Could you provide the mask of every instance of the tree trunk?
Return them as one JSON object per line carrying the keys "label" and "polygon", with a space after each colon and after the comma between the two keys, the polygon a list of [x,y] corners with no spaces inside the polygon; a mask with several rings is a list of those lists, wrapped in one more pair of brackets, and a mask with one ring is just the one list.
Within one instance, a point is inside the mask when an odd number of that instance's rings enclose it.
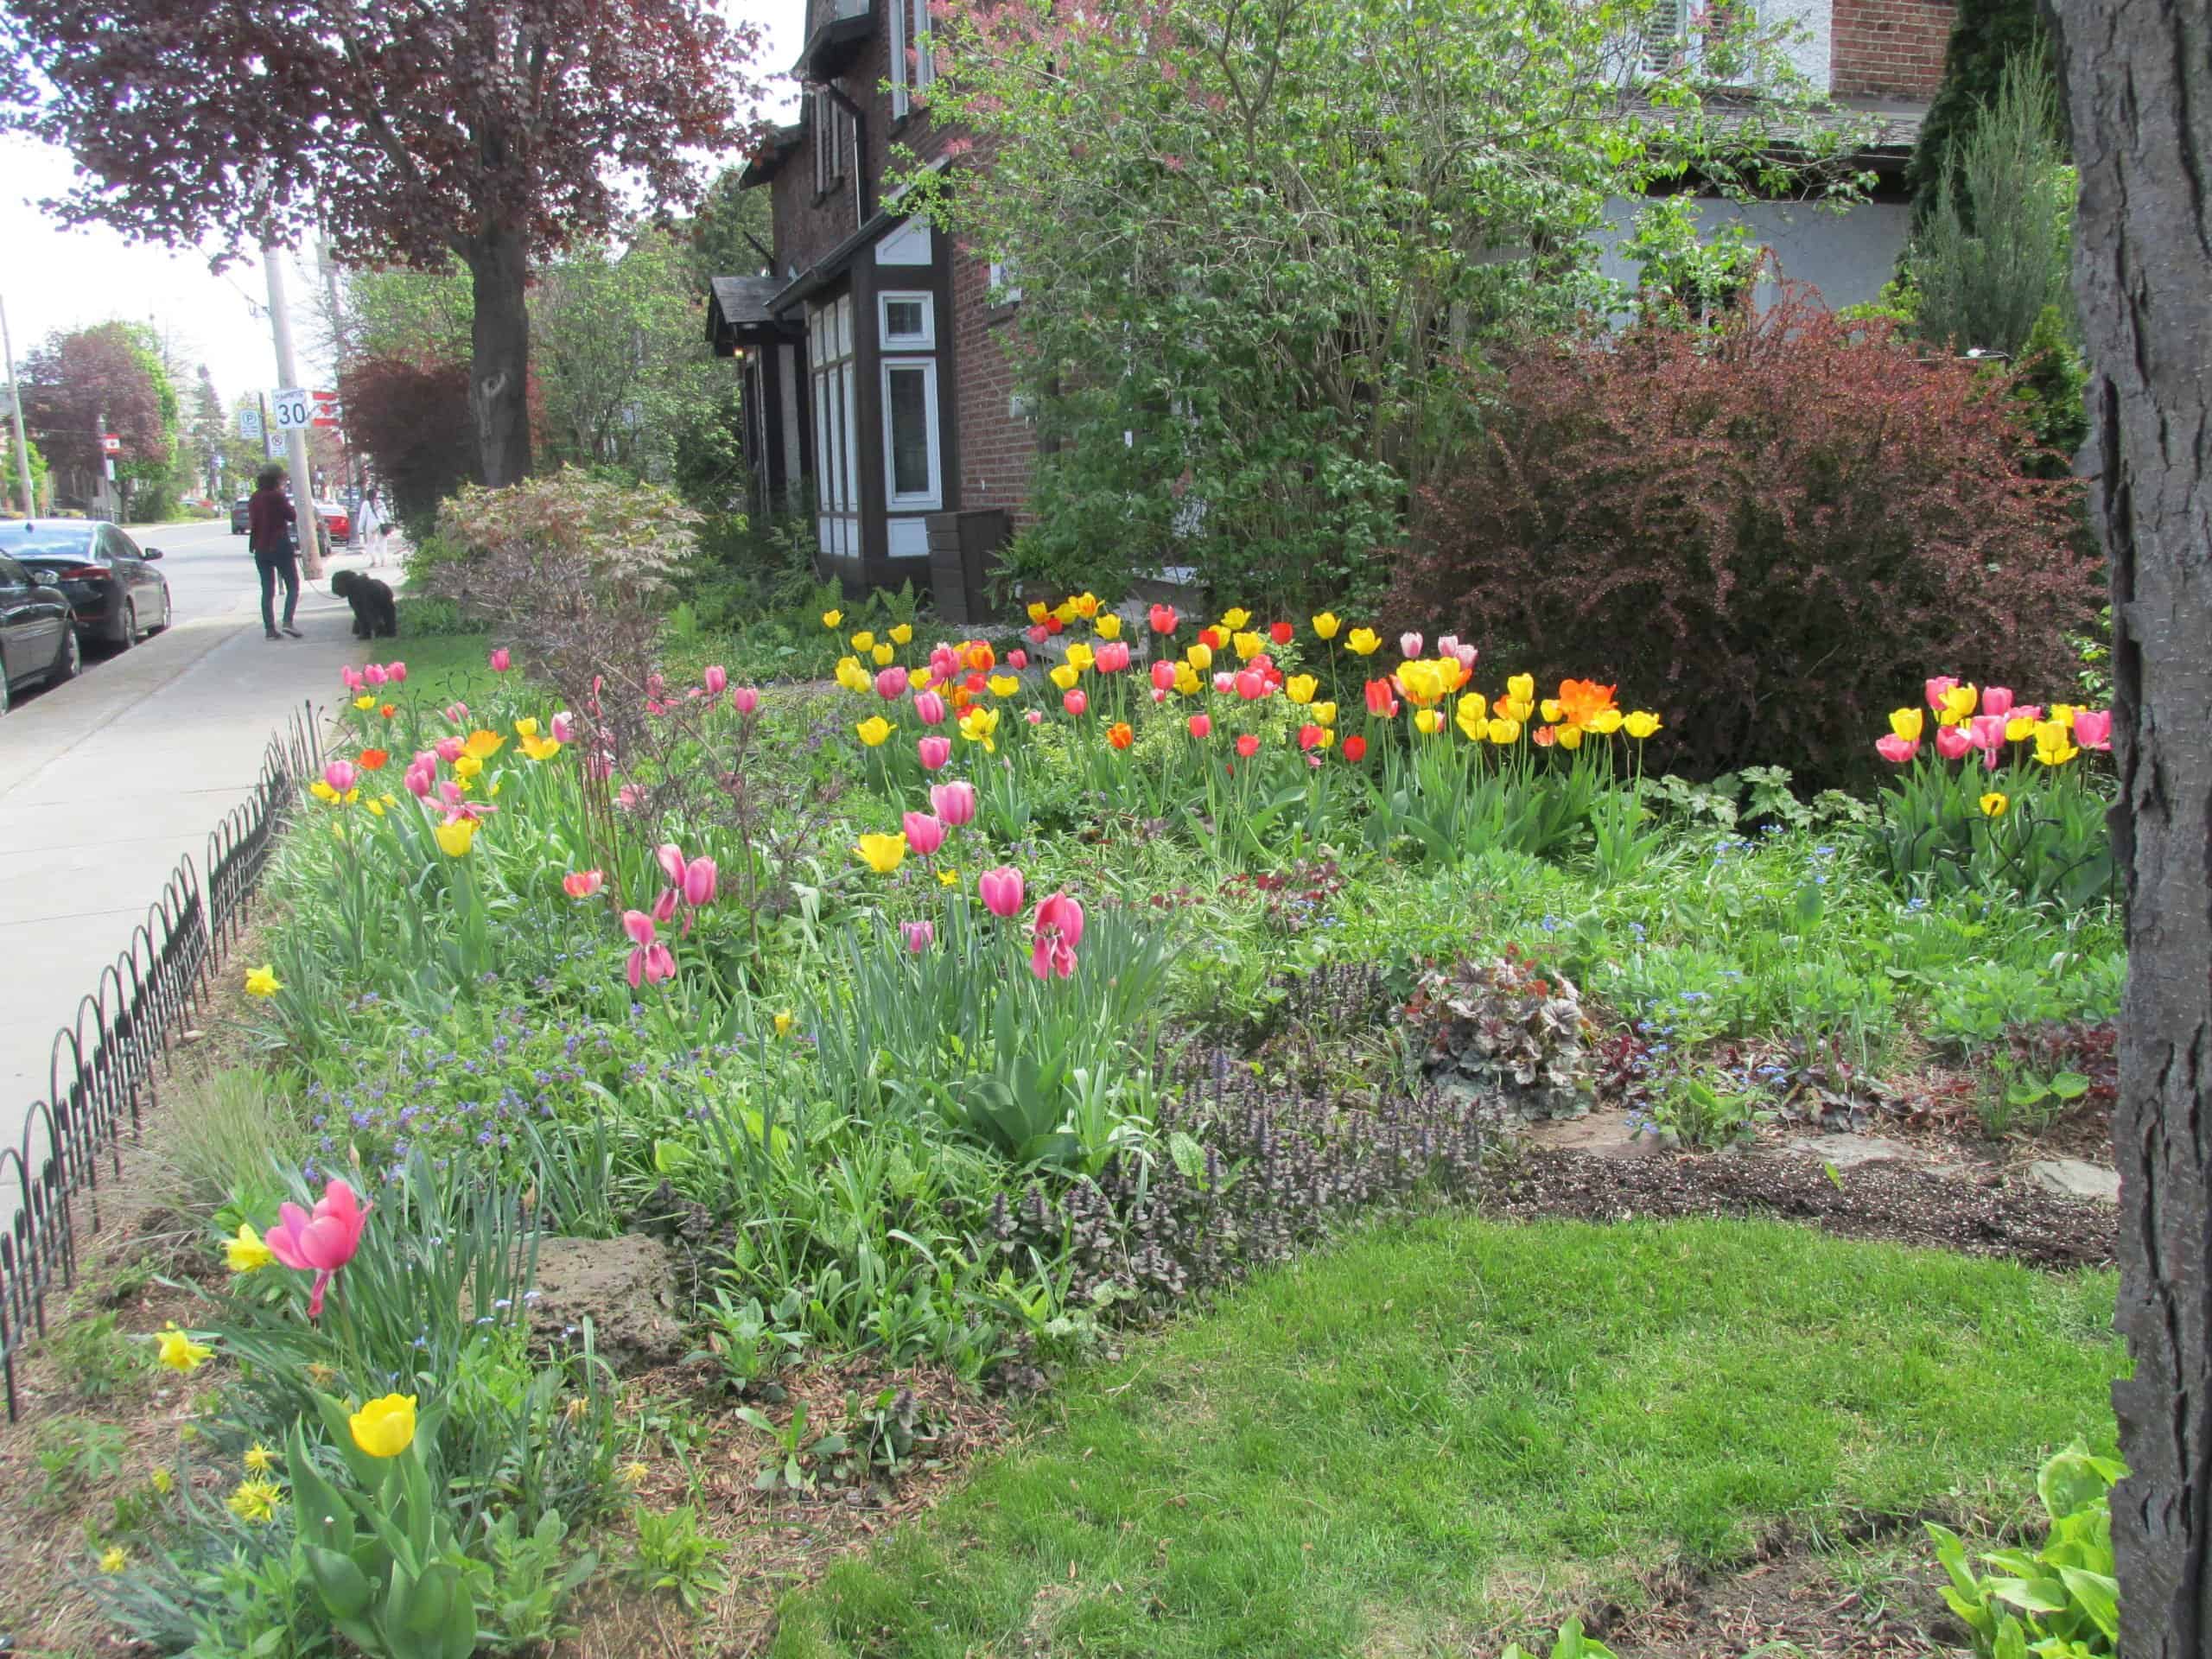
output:
{"label": "tree trunk", "polygon": [[481,475],[486,485],[499,488],[522,480],[531,469],[531,442],[528,403],[529,332],[525,293],[527,259],[524,239],[512,230],[498,226],[470,239],[466,253],[474,286],[473,337],[470,403],[478,438]]}
{"label": "tree trunk", "polygon": [[2113,1389],[2122,1452],[2132,1471],[2112,1502],[2126,1659],[2203,1659],[2212,1637],[2212,1230],[2208,1230],[2208,1179],[2212,1178],[2212,18],[2203,0],[2063,0],[2056,20],[2080,181],[2074,274],[2088,352],[2097,527],[2111,562],[2120,798],[2112,817],[2117,852],[2126,874],[2128,973],[2120,1025],[2120,1090],[2113,1131],[2122,1190],[2119,1326],[2133,1358],[2133,1376]]}

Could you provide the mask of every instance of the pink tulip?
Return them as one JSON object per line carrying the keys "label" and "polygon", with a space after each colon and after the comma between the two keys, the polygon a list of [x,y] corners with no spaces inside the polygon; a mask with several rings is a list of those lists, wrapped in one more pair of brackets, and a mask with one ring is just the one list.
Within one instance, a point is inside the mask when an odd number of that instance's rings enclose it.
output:
{"label": "pink tulip", "polygon": [[1920,746],[1917,741],[1910,741],[1893,734],[1886,734],[1878,740],[1875,746],[1881,758],[1894,764],[1904,765],[1912,760],[1919,751]]}
{"label": "pink tulip", "polygon": [[671,886],[680,887],[683,880],[686,861],[678,846],[673,843],[663,843],[656,848],[656,858],[664,874]]}
{"label": "pink tulip", "polygon": [[936,854],[944,844],[948,828],[942,819],[931,814],[910,810],[903,814],[902,823],[910,852],[925,858]]}
{"label": "pink tulip", "polygon": [[1173,690],[1176,678],[1176,665],[1172,660],[1160,659],[1153,664],[1150,672],[1152,683],[1155,690],[1163,693]]}
{"label": "pink tulip", "polygon": [[1945,760],[1956,760],[1962,758],[1973,747],[1969,734],[1963,726],[1938,726],[1935,739],[1937,752]]}
{"label": "pink tulip", "polygon": [[910,920],[900,925],[906,948],[909,953],[918,955],[926,950],[934,941],[934,925],[930,920]]}
{"label": "pink tulip", "polygon": [[464,792],[457,781],[447,780],[437,785],[437,791],[442,805],[449,812],[457,808],[464,799]]}
{"label": "pink tulip", "polygon": [[678,887],[671,887],[664,889],[656,899],[651,915],[655,923],[664,925],[675,920],[683,890]]}
{"label": "pink tulip", "polygon": [[1928,679],[1924,686],[1924,695],[1931,710],[1939,714],[1943,711],[1945,695],[1961,683],[1955,677],[1939,677]]}
{"label": "pink tulip", "polygon": [[1191,736],[1195,740],[1202,741],[1211,735],[1212,725],[1210,715],[1200,712],[1189,717],[1187,725]]}
{"label": "pink tulip", "polygon": [[470,711],[465,702],[454,702],[445,706],[442,712],[444,717],[454,725],[466,725],[470,720]]}
{"label": "pink tulip", "polygon": [[639,946],[630,953],[626,966],[626,977],[633,991],[643,983],[656,983],[674,976],[676,969],[672,954],[664,944],[654,943]]}
{"label": "pink tulip", "polygon": [[1419,631],[1408,631],[1401,634],[1399,644],[1402,654],[1409,659],[1421,658],[1423,644],[1423,636]]}
{"label": "pink tulip", "polygon": [[983,873],[978,880],[979,893],[987,911],[1001,918],[1010,918],[1019,914],[1023,906],[1025,886],[1022,873],[1012,867],[1001,867]]}
{"label": "pink tulip", "polygon": [[358,692],[362,690],[365,683],[361,672],[349,666],[343,666],[340,671],[341,680],[349,690]]}
{"label": "pink tulip", "polygon": [[920,763],[927,771],[936,771],[945,766],[949,761],[951,747],[950,740],[942,736],[926,735],[918,740],[917,749]]}
{"label": "pink tulip", "polygon": [[2009,718],[2012,720],[2024,720],[2038,723],[2044,721],[2045,711],[2042,705],[2024,705],[2015,704],[2010,712]]}
{"label": "pink tulip", "polygon": [[2007,721],[2002,712],[1990,712],[1974,715],[1967,724],[1969,741],[1973,747],[1993,754],[2005,742]]}
{"label": "pink tulip", "polygon": [[1982,690],[1980,700],[1980,706],[1982,715],[2004,717],[2012,710],[2014,704],[2014,693],[2010,688],[1998,686],[1988,686]]}
{"label": "pink tulip", "polygon": [[1149,693],[1150,699],[1157,705],[1164,703],[1166,698],[1170,695],[1168,691],[1154,687]]}
{"label": "pink tulip", "polygon": [[1096,666],[1100,673],[1115,673],[1126,671],[1130,665],[1130,647],[1127,641],[1115,640],[1101,644],[1096,650]]}
{"label": "pink tulip", "polygon": [[1023,632],[1032,643],[1041,646],[1051,638],[1051,630],[1044,625],[1037,624],[1026,628]]}
{"label": "pink tulip", "polygon": [[1087,711],[1087,695],[1079,689],[1067,691],[1063,697],[1063,704],[1066,713],[1072,717],[1080,717]]}
{"label": "pink tulip", "polygon": [[1084,915],[1079,902],[1064,892],[1056,892],[1039,904],[1033,925],[1032,973],[1040,980],[1056,976],[1064,979],[1072,976],[1077,964],[1076,950],[1084,929]]}
{"label": "pink tulip", "polygon": [[566,709],[556,712],[551,717],[549,728],[550,735],[552,741],[564,744],[574,742],[577,734],[577,726],[574,715]]}
{"label": "pink tulip", "polygon": [[354,787],[358,774],[353,763],[341,759],[330,761],[324,769],[323,780],[331,790],[341,796]]}
{"label": "pink tulip", "polygon": [[263,1237],[275,1258],[286,1268],[315,1274],[308,1312],[311,1319],[320,1316],[326,1290],[335,1274],[357,1254],[367,1216],[374,1206],[363,1206],[349,1184],[334,1178],[310,1214],[292,1202],[281,1205],[279,1222],[266,1231]]}
{"label": "pink tulip", "polygon": [[973,785],[966,781],[961,780],[931,786],[929,791],[933,814],[947,826],[954,828],[965,827],[974,821],[976,812],[976,799]]}
{"label": "pink tulip", "polygon": [[434,746],[438,759],[448,765],[455,763],[466,751],[466,746],[462,739],[457,736],[449,735],[439,739]]}
{"label": "pink tulip", "polygon": [[895,700],[905,694],[908,683],[908,672],[903,666],[893,664],[881,669],[875,677],[874,686],[878,696],[887,702]]}
{"label": "pink tulip", "polygon": [[2101,751],[2109,751],[2113,715],[2108,711],[2080,710],[2075,715],[2072,725],[2073,738],[2081,747]]}
{"label": "pink tulip", "polygon": [[563,877],[563,884],[564,890],[571,898],[580,899],[590,898],[601,891],[604,884],[603,874],[598,868],[570,874]]}
{"label": "pink tulip", "polygon": [[419,760],[407,769],[403,777],[404,785],[419,799],[429,798],[435,778],[434,760],[428,766]]}
{"label": "pink tulip", "polygon": [[492,671],[504,673],[510,669],[512,663],[510,651],[505,647],[493,649],[489,655],[489,666]]}
{"label": "pink tulip", "polygon": [[1011,669],[1018,672],[1027,669],[1029,660],[1027,652],[1018,648],[1008,651],[1006,664]]}
{"label": "pink tulip", "polygon": [[936,691],[925,691],[917,695],[914,700],[916,715],[925,725],[934,726],[942,724],[947,717],[948,710],[943,699]]}
{"label": "pink tulip", "polygon": [[1024,716],[1026,722],[1033,726],[1042,725],[1045,717],[1042,710],[1032,709],[1025,713]]}
{"label": "pink tulip", "polygon": [[931,650],[929,661],[932,679],[940,682],[948,682],[958,675],[962,666],[958,654],[951,645],[941,643]]}
{"label": "pink tulip", "polygon": [[404,661],[394,661],[385,665],[385,671],[390,682],[393,683],[404,683],[407,677],[407,668]]}
{"label": "pink tulip", "polygon": [[1267,679],[1263,674],[1249,668],[1235,675],[1234,684],[1236,694],[1242,700],[1253,701],[1267,696],[1268,689]]}
{"label": "pink tulip", "polygon": [[728,677],[725,667],[720,664],[710,664],[703,671],[702,682],[704,690],[708,696],[719,696],[728,685]]}
{"label": "pink tulip", "polygon": [[641,947],[649,946],[657,941],[657,929],[654,918],[646,912],[632,909],[625,912],[622,918],[622,926],[635,945]]}
{"label": "pink tulip", "polygon": [[384,667],[378,664],[371,664],[365,666],[361,673],[367,687],[381,687],[386,683],[387,674]]}
{"label": "pink tulip", "polygon": [[1236,675],[1227,671],[1214,673],[1211,683],[1214,690],[1217,694],[1227,695],[1232,693],[1235,688]]}
{"label": "pink tulip", "polygon": [[624,810],[638,810],[645,804],[649,798],[647,791],[639,785],[624,785],[617,793],[617,805]]}
{"label": "pink tulip", "polygon": [[713,858],[702,856],[693,860],[687,865],[682,882],[682,892],[684,903],[695,908],[703,906],[715,901],[718,884],[718,868]]}

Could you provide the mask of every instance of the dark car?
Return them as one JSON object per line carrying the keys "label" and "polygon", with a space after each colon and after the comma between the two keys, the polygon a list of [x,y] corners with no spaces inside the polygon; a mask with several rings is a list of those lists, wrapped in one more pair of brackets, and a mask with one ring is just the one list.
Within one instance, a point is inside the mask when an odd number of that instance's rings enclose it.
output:
{"label": "dark car", "polygon": [[81,648],[68,597],[60,589],[39,579],[27,566],[0,554],[0,715],[9,709],[14,686],[42,680],[56,683],[73,677],[81,665]]}
{"label": "dark car", "polygon": [[39,579],[59,588],[67,596],[81,634],[127,647],[146,635],[168,626],[172,620],[169,590],[164,578],[149,563],[162,557],[158,550],[143,550],[118,526],[101,522],[49,519],[0,525],[0,552],[22,563]]}
{"label": "dark car", "polygon": [[234,535],[246,535],[250,527],[250,497],[241,497],[234,500],[231,507],[230,516],[231,533]]}

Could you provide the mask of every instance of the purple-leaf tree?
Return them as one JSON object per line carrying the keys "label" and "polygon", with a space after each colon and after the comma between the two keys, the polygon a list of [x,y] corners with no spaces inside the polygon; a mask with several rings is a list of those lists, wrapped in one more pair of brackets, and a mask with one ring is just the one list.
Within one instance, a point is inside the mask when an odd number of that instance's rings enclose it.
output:
{"label": "purple-leaf tree", "polygon": [[102,222],[149,239],[235,252],[259,239],[289,245],[314,227],[349,262],[435,267],[458,258],[474,278],[471,402],[483,478],[500,486],[529,472],[527,279],[533,258],[638,211],[695,198],[698,156],[751,143],[757,27],[725,24],[707,0],[260,0],[251,5],[183,0],[9,0],[0,12],[0,88],[10,105],[0,124],[67,148],[79,162],[81,183],[50,208],[68,223]]}

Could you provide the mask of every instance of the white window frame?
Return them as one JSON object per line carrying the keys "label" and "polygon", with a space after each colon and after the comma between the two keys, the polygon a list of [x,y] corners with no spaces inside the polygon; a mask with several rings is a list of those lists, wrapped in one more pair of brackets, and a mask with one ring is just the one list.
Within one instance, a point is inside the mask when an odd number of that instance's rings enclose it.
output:
{"label": "white window frame", "polygon": [[[893,111],[895,118],[906,117],[916,97],[925,92],[935,79],[927,0],[890,0],[890,54]],[[911,44],[915,54],[911,78],[906,54]]]}
{"label": "white window frame", "polygon": [[[883,358],[880,368],[880,390],[883,415],[884,477],[887,507],[892,512],[936,511],[943,508],[942,453],[937,359],[933,357]],[[924,377],[926,446],[929,487],[925,493],[899,493],[896,488],[895,449],[891,382],[893,372],[918,372]]]}
{"label": "white window frame", "polygon": [[987,276],[987,302],[988,302],[988,290],[1004,289],[996,303],[1002,305],[1014,305],[1020,302],[1023,290],[1019,282],[1007,280],[1016,274],[1011,262],[994,260],[988,263]]}
{"label": "white window frame", "polygon": [[[880,347],[882,351],[905,353],[933,351],[936,346],[933,295],[928,290],[892,290],[878,294]],[[922,308],[923,325],[921,334],[913,335],[893,334],[890,321],[890,308],[893,303],[917,303]]]}
{"label": "white window frame", "polygon": [[856,537],[860,509],[855,404],[856,376],[853,298],[849,292],[812,310],[809,319],[809,372],[816,440],[817,508],[822,545],[830,549],[831,521],[845,521],[849,537]]}

